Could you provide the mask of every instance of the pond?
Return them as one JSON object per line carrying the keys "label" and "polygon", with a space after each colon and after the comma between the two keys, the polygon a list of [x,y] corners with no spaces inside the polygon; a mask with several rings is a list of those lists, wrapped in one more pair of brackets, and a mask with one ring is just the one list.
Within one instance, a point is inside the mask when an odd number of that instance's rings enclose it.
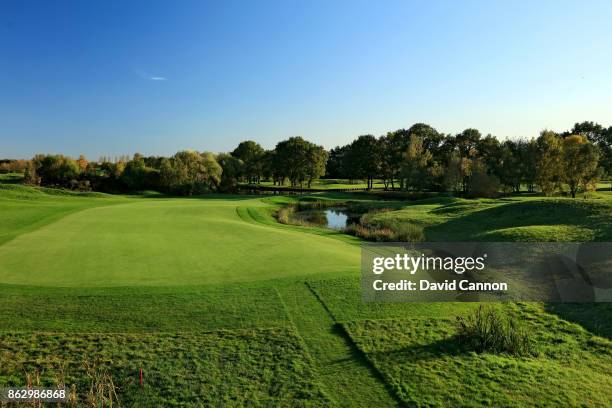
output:
{"label": "pond", "polygon": [[292,219],[296,221],[301,221],[320,226],[338,230],[344,229],[348,225],[358,223],[361,214],[350,212],[347,208],[341,207],[343,208],[335,208],[321,209],[297,211],[292,215]]}

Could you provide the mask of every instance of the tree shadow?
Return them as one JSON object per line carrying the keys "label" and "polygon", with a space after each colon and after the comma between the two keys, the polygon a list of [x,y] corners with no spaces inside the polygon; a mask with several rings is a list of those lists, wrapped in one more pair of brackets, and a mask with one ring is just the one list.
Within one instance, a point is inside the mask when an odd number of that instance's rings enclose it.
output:
{"label": "tree shadow", "polygon": [[579,324],[587,330],[596,335],[612,340],[612,303],[549,303],[544,306],[546,311],[557,315],[565,320]]}
{"label": "tree shadow", "polygon": [[403,359],[414,362],[419,361],[434,360],[446,357],[451,357],[466,356],[476,351],[474,349],[465,344],[461,343],[457,335],[441,339],[425,344],[412,345],[392,350],[374,352],[377,356],[393,355],[396,359],[399,355]]}

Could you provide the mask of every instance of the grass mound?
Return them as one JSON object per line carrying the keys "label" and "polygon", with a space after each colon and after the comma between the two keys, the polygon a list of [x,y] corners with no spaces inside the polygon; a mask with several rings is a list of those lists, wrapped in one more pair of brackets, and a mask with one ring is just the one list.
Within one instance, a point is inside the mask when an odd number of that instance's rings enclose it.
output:
{"label": "grass mound", "polygon": [[536,306],[527,305],[516,311],[533,334],[534,344],[538,351],[538,357],[518,358],[506,354],[478,353],[467,351],[458,339],[456,326],[451,319],[401,319],[352,322],[344,324],[345,330],[394,390],[400,399],[410,406],[490,406],[525,407],[540,404],[552,406],[609,406],[612,384],[609,369],[612,363],[612,343],[602,338],[595,337],[579,327],[544,313]]}
{"label": "grass mound", "polygon": [[58,189],[43,187],[38,187],[16,184],[0,184],[0,198],[8,198],[24,200],[31,199],[43,198],[46,196],[80,197],[110,198],[117,197],[111,195],[99,192],[82,192],[62,189]]}
{"label": "grass mound", "polygon": [[400,210],[377,214],[372,218],[372,222],[420,225],[424,230],[425,240],[430,241],[603,241],[612,239],[612,202],[610,198],[586,200],[555,198],[519,197],[495,200],[486,199],[472,200],[461,199],[420,201],[407,206]]}

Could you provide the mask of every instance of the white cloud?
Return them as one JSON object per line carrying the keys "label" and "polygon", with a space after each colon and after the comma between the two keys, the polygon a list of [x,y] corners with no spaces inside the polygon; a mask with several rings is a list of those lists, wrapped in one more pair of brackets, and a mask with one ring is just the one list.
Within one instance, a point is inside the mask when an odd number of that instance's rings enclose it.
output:
{"label": "white cloud", "polygon": [[136,69],[135,71],[134,69],[134,73],[143,79],[154,81],[165,81],[169,80],[167,78],[163,76],[153,75],[147,72],[140,70]]}

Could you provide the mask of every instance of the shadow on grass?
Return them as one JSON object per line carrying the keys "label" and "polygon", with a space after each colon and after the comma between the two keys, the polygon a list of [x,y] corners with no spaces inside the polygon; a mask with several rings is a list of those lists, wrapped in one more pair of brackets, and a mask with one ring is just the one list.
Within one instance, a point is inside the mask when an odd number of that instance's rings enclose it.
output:
{"label": "shadow on grass", "polygon": [[545,305],[546,311],[555,314],[564,319],[578,324],[594,334],[612,340],[612,303],[550,303]]}
{"label": "shadow on grass", "polygon": [[[610,205],[581,200],[544,200],[514,202],[474,211],[469,205],[464,206],[466,214],[462,215],[458,212],[458,216],[443,223],[427,227],[424,232],[428,238],[434,240],[472,240],[477,241],[483,239],[483,233],[491,232],[500,229],[534,226],[558,225],[562,224],[595,230],[596,240],[605,240],[611,238],[609,217]],[[487,241],[491,240],[491,235],[485,235]]]}

